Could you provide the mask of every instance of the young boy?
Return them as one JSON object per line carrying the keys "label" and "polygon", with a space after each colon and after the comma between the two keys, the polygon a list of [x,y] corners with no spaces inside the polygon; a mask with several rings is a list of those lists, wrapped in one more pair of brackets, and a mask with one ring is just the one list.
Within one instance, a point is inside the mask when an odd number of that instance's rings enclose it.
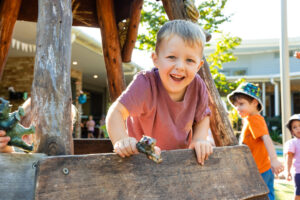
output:
{"label": "young boy", "polygon": [[206,139],[208,132],[210,111],[208,105],[208,96],[206,87],[204,82],[197,73],[200,68],[204,63],[203,58],[203,50],[205,43],[205,38],[204,34],[198,26],[194,23],[182,20],[175,20],[166,23],[158,32],[157,37],[156,50],[152,55],[152,59],[155,66],[151,71],[143,71],[137,74],[132,82],[117,100],[113,103],[108,112],[106,120],[108,133],[114,147],[114,151],[122,157],[133,155],[138,153],[136,146],[137,141],[144,135],[152,137],[157,140],[157,146],[155,148],[156,154],[160,154],[160,150],[166,150],[190,148],[195,149],[198,162],[203,165],[208,156],[212,153],[212,146]]}
{"label": "young boy", "polygon": [[260,99],[260,91],[259,87],[253,84],[249,83],[242,83],[238,88],[227,96],[230,103],[238,112],[243,119],[243,125],[242,132],[240,138],[240,143],[246,144],[250,149],[255,161],[259,171],[269,189],[269,193],[268,195],[270,200],[274,200],[274,176],[272,171],[276,174],[280,173],[284,169],[282,164],[278,161],[275,149],[271,139],[269,135],[268,130],[266,123],[264,119],[260,114],[263,109],[263,105]]}

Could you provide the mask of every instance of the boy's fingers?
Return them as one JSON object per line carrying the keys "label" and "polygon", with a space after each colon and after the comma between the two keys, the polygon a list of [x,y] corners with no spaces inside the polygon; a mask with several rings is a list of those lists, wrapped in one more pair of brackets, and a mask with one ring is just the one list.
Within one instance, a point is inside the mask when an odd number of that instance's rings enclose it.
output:
{"label": "boy's fingers", "polygon": [[133,154],[138,154],[139,153],[136,147],[137,142],[135,138],[131,138],[133,139],[130,139],[130,146],[132,150]]}
{"label": "boy's fingers", "polygon": [[115,148],[114,151],[116,153],[121,157],[124,158],[125,156],[120,150],[119,148]]}
{"label": "boy's fingers", "polygon": [[124,141],[122,141],[121,143],[120,141],[119,147],[122,152],[125,156],[130,156],[130,155],[127,149],[126,148],[125,143],[124,145]]}
{"label": "boy's fingers", "polygon": [[6,144],[10,141],[10,137],[6,136],[7,137],[0,137],[0,148],[2,148],[6,146],[8,145]]}
{"label": "boy's fingers", "polygon": [[161,149],[157,146],[155,146],[154,149],[156,155],[160,156],[161,152]]}
{"label": "boy's fingers", "polygon": [[125,138],[127,139],[124,139],[123,146],[124,144],[124,149],[126,156],[131,156],[129,155],[133,154],[133,150],[132,150],[129,138]]}
{"label": "boy's fingers", "polygon": [[0,131],[0,137],[3,136],[5,136],[6,135],[5,131],[1,130]]}

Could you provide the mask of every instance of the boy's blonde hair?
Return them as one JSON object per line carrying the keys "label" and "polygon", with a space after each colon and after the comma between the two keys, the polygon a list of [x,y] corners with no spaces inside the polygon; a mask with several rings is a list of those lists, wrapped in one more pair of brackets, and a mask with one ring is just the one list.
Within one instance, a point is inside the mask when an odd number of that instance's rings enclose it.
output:
{"label": "boy's blonde hair", "polygon": [[164,24],[160,30],[158,31],[157,36],[156,48],[155,50],[158,54],[159,46],[164,39],[168,39],[171,36],[176,35],[183,39],[184,42],[188,43],[188,45],[193,46],[196,44],[203,49],[206,41],[205,35],[201,28],[196,24],[192,22],[183,20],[173,20]]}

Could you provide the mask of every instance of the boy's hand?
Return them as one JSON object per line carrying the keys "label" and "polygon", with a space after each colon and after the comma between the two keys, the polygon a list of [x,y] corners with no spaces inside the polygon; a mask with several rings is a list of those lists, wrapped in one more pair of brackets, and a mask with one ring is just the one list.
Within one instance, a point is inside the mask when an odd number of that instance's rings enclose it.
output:
{"label": "boy's hand", "polygon": [[205,140],[195,140],[197,141],[192,141],[192,142],[189,147],[191,149],[195,149],[196,155],[197,155],[197,159],[199,164],[204,165],[204,161],[208,159],[208,155],[209,156],[213,153],[213,149],[212,146],[209,141]]}
{"label": "boy's hand", "polygon": [[136,147],[137,141],[135,138],[131,137],[127,137],[118,141],[114,144],[114,152],[116,153],[123,158],[127,156],[129,157],[130,156],[134,154],[138,154],[139,153]]}
{"label": "boy's hand", "polygon": [[276,176],[277,175],[284,170],[284,168],[283,164],[279,161],[278,160],[278,159],[273,160],[275,161],[271,161],[271,168],[273,172],[273,174],[274,172]]}
{"label": "boy's hand", "polygon": [[8,136],[6,136],[6,132],[2,130],[0,130],[0,152],[4,152],[4,150],[7,146],[7,144],[10,140],[10,137]]}
{"label": "boy's hand", "polygon": [[291,181],[292,180],[292,176],[290,172],[287,172],[286,175],[286,179],[287,181]]}

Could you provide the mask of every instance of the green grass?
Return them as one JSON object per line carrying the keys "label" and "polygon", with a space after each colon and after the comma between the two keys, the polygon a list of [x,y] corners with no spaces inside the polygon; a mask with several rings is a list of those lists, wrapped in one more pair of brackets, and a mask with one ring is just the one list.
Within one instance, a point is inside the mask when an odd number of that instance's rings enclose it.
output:
{"label": "green grass", "polygon": [[[275,179],[274,183],[275,193],[275,199],[278,200],[290,200],[294,199],[294,188],[293,181],[288,181],[279,179]],[[284,164],[284,157],[281,155],[276,155],[278,156],[278,160]]]}
{"label": "green grass", "polygon": [[292,181],[278,180],[279,179],[275,180],[275,186],[274,184],[275,192],[275,199],[278,200],[292,200],[294,197],[294,188],[293,183]]}

